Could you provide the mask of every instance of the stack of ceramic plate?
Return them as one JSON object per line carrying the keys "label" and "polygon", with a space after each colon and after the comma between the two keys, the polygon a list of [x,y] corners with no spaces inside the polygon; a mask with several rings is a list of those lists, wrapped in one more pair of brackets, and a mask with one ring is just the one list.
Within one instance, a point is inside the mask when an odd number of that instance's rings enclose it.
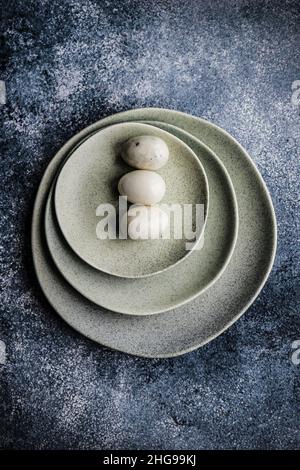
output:
{"label": "stack of ceramic plate", "polygon": [[[150,108],[134,110],[110,116],[86,128],[67,142],[50,163],[43,177],[37,196],[33,214],[32,241],[34,264],[41,287],[52,306],[67,323],[86,336],[103,345],[135,355],[150,357],[176,356],[192,350],[208,342],[229,327],[252,303],[265,283],[273,263],[276,247],[276,223],[271,200],[261,176],[244,149],[227,133],[209,122],[189,115],[170,110]],[[167,144],[170,151],[169,163],[159,171],[165,180],[167,189],[164,203],[204,204],[204,228],[192,250],[186,250],[185,240],[178,239],[145,241],[99,239],[95,234],[97,219],[96,207],[102,203],[113,203],[116,199],[116,183],[121,175],[131,170],[119,157],[117,150],[124,140],[139,135],[160,136]]]}

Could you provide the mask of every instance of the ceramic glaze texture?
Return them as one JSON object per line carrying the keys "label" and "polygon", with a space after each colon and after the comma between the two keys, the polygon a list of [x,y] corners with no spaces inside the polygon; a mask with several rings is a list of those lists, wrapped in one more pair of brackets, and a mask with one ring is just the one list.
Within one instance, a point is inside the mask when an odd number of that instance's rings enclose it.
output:
{"label": "ceramic glaze texture", "polygon": [[[138,0],[112,1],[63,0],[25,1],[11,0],[6,2],[1,21],[1,80],[6,81],[6,105],[0,105],[1,161],[1,301],[0,340],[6,344],[6,364],[0,364],[0,448],[37,449],[135,449],[300,448],[299,415],[300,366],[292,363],[293,341],[299,339],[299,304],[297,300],[298,250],[295,222],[299,216],[298,199],[300,132],[299,106],[291,103],[292,83],[299,78],[299,7],[296,1],[226,1],[226,8],[222,1]],[[177,109],[204,117],[226,129],[242,143],[258,166],[271,192],[277,215],[279,231],[279,246],[274,268],[263,290],[254,304],[230,329],[201,349],[177,358],[152,360],[134,357],[102,347],[78,334],[56,315],[41,293],[33,272],[29,237],[33,203],[40,180],[51,158],[68,139],[81,129],[103,117],[122,110],[146,106],[155,106]],[[192,317],[196,308],[191,303],[188,309]]]}
{"label": "ceramic glaze texture", "polygon": [[[45,230],[48,247],[56,265],[67,281],[83,295],[98,305],[120,313],[142,316],[166,311],[184,304],[197,296],[214,283],[224,270],[231,257],[236,241],[238,226],[237,204],[233,188],[227,172],[218,158],[208,149],[196,139],[177,128],[164,124],[160,124],[165,130],[174,133],[188,144],[198,156],[203,163],[209,181],[211,211],[209,211],[204,237],[204,243],[200,250],[194,250],[189,257],[171,268],[150,278],[140,279],[118,279],[92,269],[83,262],[66,246],[57,227],[54,215],[51,210],[51,193],[48,199],[45,215]],[[178,311],[178,319],[172,326],[179,330],[184,327],[188,318],[184,319],[184,315]],[[149,331],[149,339],[158,340],[163,350],[167,345],[166,338],[159,339],[159,334]],[[169,353],[175,346],[176,351],[179,346],[165,329],[165,324],[163,329],[171,341]],[[128,324],[123,326],[130,334],[131,328]],[[64,151],[58,154],[58,159],[64,158]],[[143,353],[138,345],[134,353]],[[103,337],[102,341],[109,341],[109,337]],[[122,336],[126,337],[123,329]],[[195,337],[193,333],[190,341]]]}
{"label": "ceramic glaze texture", "polygon": [[[130,239],[122,239],[115,234],[115,238],[102,238],[97,232],[101,217],[105,215],[107,210],[106,204],[110,204],[110,217],[117,221],[119,214],[119,196],[117,188],[118,181],[119,190],[133,202],[155,203],[160,201],[166,204],[190,204],[195,208],[196,204],[203,205],[203,220],[200,220],[199,237],[204,230],[208,208],[208,188],[207,179],[201,162],[190,148],[175,136],[155,127],[139,123],[123,123],[103,129],[88,138],[71,153],[59,173],[55,187],[55,207],[59,226],[67,241],[79,257],[95,268],[112,275],[131,278],[147,276],[166,270],[190,255],[192,251],[186,249],[186,238],[176,239],[171,229],[169,239],[145,240],[142,246]],[[140,170],[130,171],[130,167],[126,166],[118,153],[124,140],[142,133],[161,137],[166,141],[173,157],[168,164],[158,172]],[[196,222],[195,216],[192,216],[190,222],[194,230]]]}
{"label": "ceramic glaze texture", "polygon": [[[147,108],[120,113],[102,120],[90,126],[74,137],[55,155],[42,178],[35,204],[32,223],[32,241],[34,265],[41,286],[49,301],[60,315],[77,330],[100,343],[129,353],[150,357],[167,357],[181,354],[202,345],[211,340],[231,325],[251,305],[266,281],[274,260],[276,245],[276,223],[272,204],[266,187],[259,173],[243,148],[229,135],[207,121],[185,114],[170,110]],[[197,136],[202,136],[211,147],[217,149],[220,159],[225,162],[233,183],[239,207],[241,221],[238,238],[224,276],[219,276],[218,281],[213,284],[210,290],[197,297],[197,310],[193,316],[183,308],[174,310],[167,315],[146,317],[144,324],[136,317],[134,327],[122,315],[116,323],[117,317],[99,309],[94,323],[94,306],[85,300],[79,303],[75,292],[69,295],[69,286],[61,280],[58,272],[53,271],[51,260],[47,259],[48,251],[44,244],[43,235],[40,230],[40,222],[43,217],[43,202],[47,197],[51,181],[55,178],[56,170],[74,145],[89,134],[102,127],[119,122],[145,120],[151,120],[161,126],[160,121],[169,123],[175,121],[180,128],[175,132],[184,133],[184,127]],[[162,308],[164,297],[155,305],[157,291],[152,296],[148,283],[144,292],[150,296],[148,308],[155,306],[157,312],[167,310]],[[178,296],[178,287],[184,288],[182,280],[173,276],[168,288]],[[189,284],[195,277],[189,268],[184,279]],[[196,257],[190,257],[194,264],[194,269],[198,267]],[[215,187],[223,194],[222,184]],[[126,299],[134,297],[127,291]],[[215,259],[215,251],[211,252],[211,259]],[[186,298],[185,302],[196,296],[195,292],[190,298]],[[218,312],[221,304],[223,315]],[[179,303],[175,301],[174,306],[178,307]],[[116,279],[112,282],[116,288]]]}
{"label": "ceramic glaze texture", "polygon": [[135,204],[133,204],[125,215],[125,221],[127,228],[128,235],[131,239],[136,240],[159,239],[165,234],[170,224],[170,217],[160,206],[146,206]]}

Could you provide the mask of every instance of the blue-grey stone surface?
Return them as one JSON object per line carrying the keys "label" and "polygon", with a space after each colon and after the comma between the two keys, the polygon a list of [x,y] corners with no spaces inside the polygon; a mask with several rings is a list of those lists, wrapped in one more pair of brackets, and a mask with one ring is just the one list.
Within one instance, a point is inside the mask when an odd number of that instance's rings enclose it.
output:
{"label": "blue-grey stone surface", "polygon": [[[300,101],[295,81],[300,79],[300,1],[254,0],[237,1],[173,0],[1,0],[1,79],[6,85],[6,104],[0,105],[1,131],[1,232],[0,415],[0,448],[29,449],[228,449],[300,448],[300,366],[295,341],[300,339],[299,300],[296,289],[299,270],[299,197]],[[33,270],[30,247],[30,224],[35,193],[48,162],[65,141],[82,128],[107,115],[143,105],[182,110],[208,119],[232,133],[247,149],[263,175],[273,198],[278,220],[279,242],[275,266],[262,293],[245,315],[225,333],[202,349],[174,359],[150,360],[133,357],[103,348],[71,330],[50,307],[40,291]]]}

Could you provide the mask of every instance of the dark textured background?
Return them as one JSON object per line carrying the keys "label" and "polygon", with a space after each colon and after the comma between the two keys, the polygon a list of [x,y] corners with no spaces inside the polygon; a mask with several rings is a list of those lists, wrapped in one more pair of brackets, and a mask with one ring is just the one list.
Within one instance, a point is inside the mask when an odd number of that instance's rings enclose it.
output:
{"label": "dark textured background", "polygon": [[[300,448],[300,367],[291,362],[292,342],[300,338],[299,299],[297,304],[296,285],[299,263],[297,217],[299,190],[300,106],[291,104],[292,82],[300,78],[300,2],[270,1],[129,0],[125,1],[49,0],[1,0],[1,80],[6,80],[8,104],[0,106],[1,126],[1,315],[0,338],[7,345],[7,364],[0,366],[0,447],[33,449],[54,448],[110,449],[117,448],[135,449]],[[278,255],[268,283],[252,307],[230,330],[200,350],[175,359],[151,360],[132,357],[100,347],[71,330],[50,307],[41,293],[33,272],[30,249],[30,222],[35,193],[49,160],[65,141],[82,128],[111,113],[145,105],[179,109],[211,120],[233,134],[249,151],[265,179],[272,195],[278,219],[279,233]]]}

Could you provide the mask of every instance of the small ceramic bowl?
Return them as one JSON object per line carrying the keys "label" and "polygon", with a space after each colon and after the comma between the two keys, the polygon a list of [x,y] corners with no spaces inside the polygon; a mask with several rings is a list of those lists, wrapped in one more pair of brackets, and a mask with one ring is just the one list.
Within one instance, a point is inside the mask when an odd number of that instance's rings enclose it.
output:
{"label": "small ceramic bowl", "polygon": [[[202,164],[190,147],[172,134],[152,126],[140,123],[122,123],[105,128],[91,136],[80,145],[67,159],[61,169],[56,182],[54,197],[55,209],[58,223],[64,237],[75,253],[83,260],[96,269],[109,274],[126,278],[136,278],[154,275],[172,267],[188,256],[199,241],[203,233],[208,213],[208,183]],[[190,225],[195,229],[196,221],[195,206],[199,204],[204,206],[204,217],[195,242],[191,243],[185,238],[175,239],[171,226],[170,238],[140,241],[128,239],[100,239],[96,232],[104,212],[97,209],[104,204],[109,204],[113,207],[118,207],[119,195],[117,188],[118,182],[123,175],[134,170],[125,163],[120,156],[120,148],[127,139],[141,135],[150,135],[162,138],[169,147],[170,157],[166,165],[158,171],[166,183],[166,192],[163,199],[159,204],[178,204],[183,210],[183,205],[191,204],[192,209]]]}

